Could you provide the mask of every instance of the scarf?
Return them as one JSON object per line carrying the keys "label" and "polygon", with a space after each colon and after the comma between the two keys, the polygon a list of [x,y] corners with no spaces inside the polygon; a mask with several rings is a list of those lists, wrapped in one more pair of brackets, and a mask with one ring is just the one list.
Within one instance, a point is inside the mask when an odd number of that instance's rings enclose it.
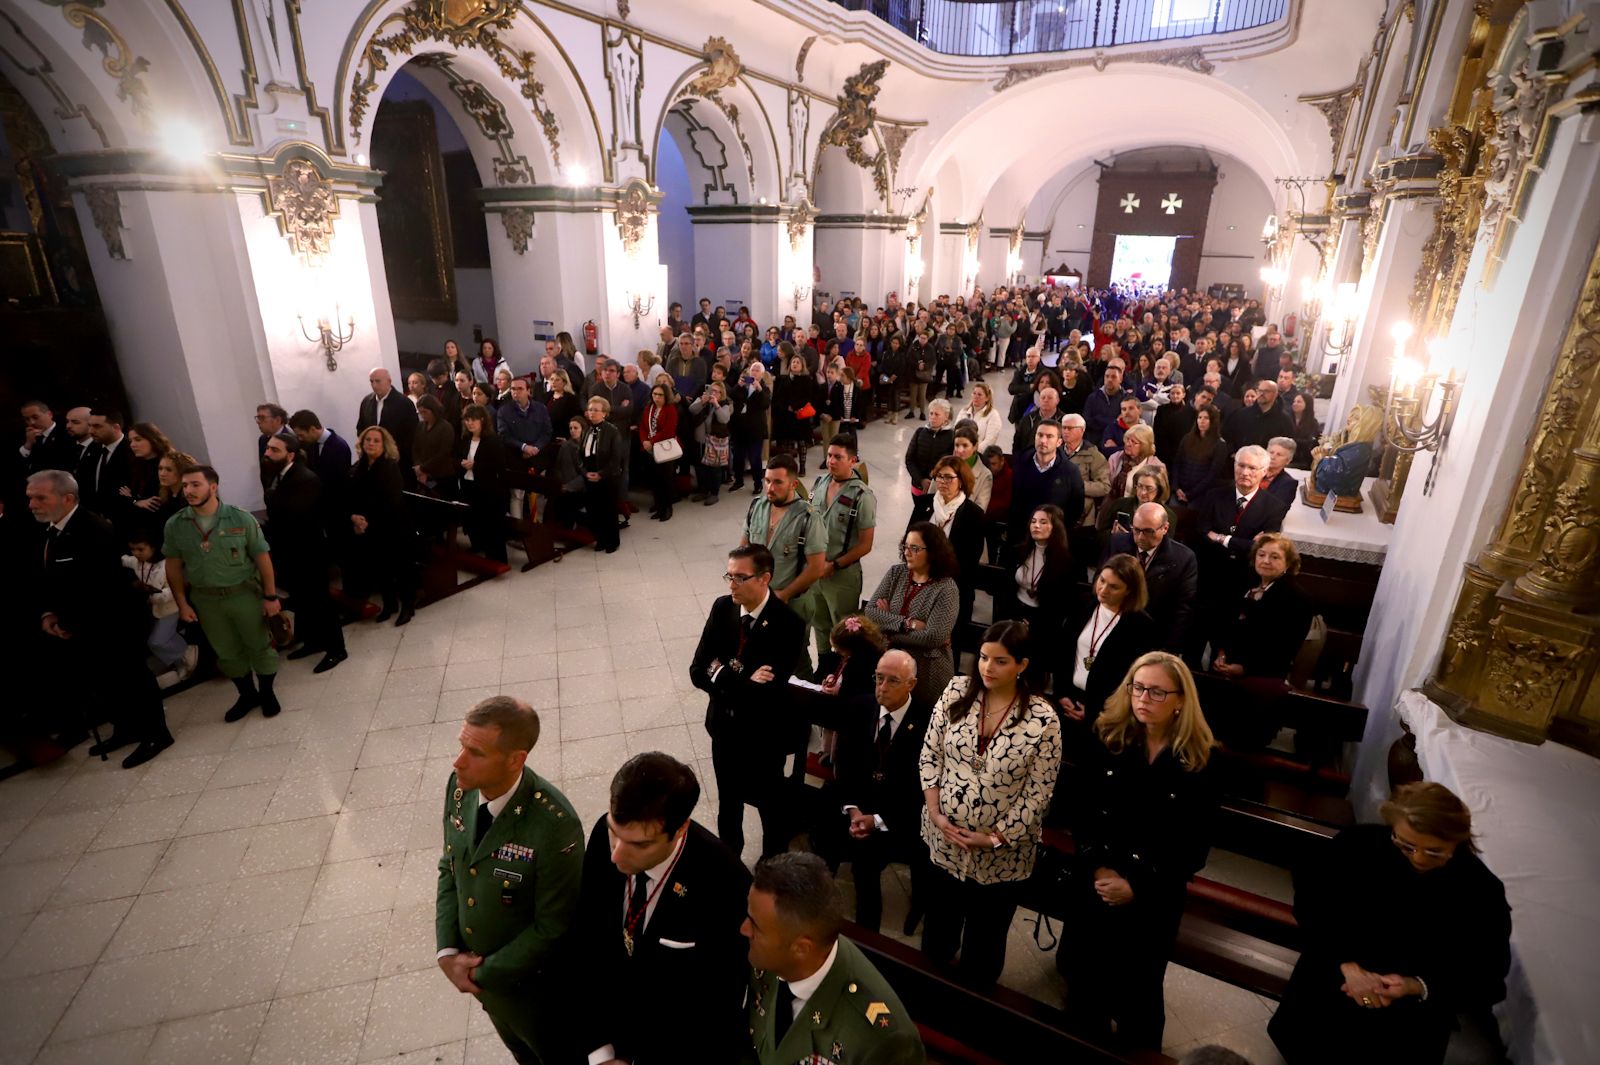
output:
{"label": "scarf", "polygon": [[931,521],[947,534],[951,523],[956,512],[966,501],[965,492],[959,492],[947,505],[940,493],[936,489],[932,494],[933,499]]}

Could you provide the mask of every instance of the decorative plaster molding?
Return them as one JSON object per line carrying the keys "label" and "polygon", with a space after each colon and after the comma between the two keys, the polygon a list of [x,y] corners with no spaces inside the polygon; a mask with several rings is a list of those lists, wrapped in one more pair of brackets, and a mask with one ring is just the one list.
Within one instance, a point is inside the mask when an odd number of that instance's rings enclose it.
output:
{"label": "decorative plaster molding", "polygon": [[103,126],[87,105],[75,103],[63,87],[56,81],[54,69],[45,55],[23,31],[18,23],[5,10],[0,10],[0,16],[19,40],[34,53],[34,65],[30,66],[18,57],[0,48],[0,55],[4,55],[19,72],[38,81],[56,104],[51,113],[63,122],[82,117],[104,149],[112,146]]}
{"label": "decorative plaster molding", "polygon": [[799,252],[807,232],[816,220],[817,212],[809,201],[803,200],[793,207],[786,221],[786,228],[792,252]]}
{"label": "decorative plaster molding", "polygon": [[1192,46],[1188,48],[1112,54],[1098,53],[1090,57],[1067,59],[1038,63],[1024,63],[1013,65],[994,86],[993,91],[997,93],[1048,73],[1091,66],[1097,71],[1103,71],[1112,63],[1148,63],[1175,67],[1210,76],[1215,70],[1215,64],[1206,58],[1203,47]]}
{"label": "decorative plaster molding", "polygon": [[625,252],[631,254],[636,250],[648,227],[650,215],[656,203],[649,185],[635,177],[626,183],[614,208],[615,221]]}
{"label": "decorative plaster molding", "polygon": [[1310,104],[1322,114],[1328,125],[1330,140],[1330,167],[1337,170],[1342,142],[1353,104],[1363,94],[1366,59],[1364,58],[1361,72],[1354,83],[1342,89],[1327,93],[1302,95],[1296,98],[1299,102]]}
{"label": "decorative plaster molding", "polygon": [[888,161],[891,173],[897,173],[903,149],[910,136],[917,131],[913,128],[895,124],[884,123],[881,128],[881,133],[884,150],[888,153]]}
{"label": "decorative plaster molding", "polygon": [[280,230],[289,242],[291,250],[309,263],[327,255],[331,249],[333,221],[341,212],[332,181],[322,175],[314,164],[304,159],[292,158],[287,161],[278,175],[269,176],[267,180],[268,213],[277,216]]}
{"label": "decorative plaster molding", "polygon": [[523,207],[509,207],[498,212],[507,236],[515,253],[519,255],[525,255],[533,232],[535,216],[533,211]]}
{"label": "decorative plaster molding", "polygon": [[817,35],[813,34],[804,40],[798,52],[795,64],[795,76],[797,84],[804,84],[804,68],[809,52],[817,40]]}
{"label": "decorative plaster molding", "polygon": [[694,114],[694,100],[690,98],[675,105],[670,113],[678,117],[686,125],[690,149],[711,180],[702,186],[702,204],[710,205],[714,193],[728,193],[737,203],[738,195],[737,188],[729,182],[725,172],[729,164],[727,146],[712,128],[699,121]]}
{"label": "decorative plaster molding", "polygon": [[86,203],[89,208],[93,224],[104,240],[109,258],[117,260],[128,260],[122,234],[124,228],[119,197],[115,187],[90,185],[83,188]]}
{"label": "decorative plaster molding", "polygon": [[787,104],[791,175],[804,182],[808,172],[806,155],[810,113],[810,96],[796,88],[789,88]]}
{"label": "decorative plaster molding", "polygon": [[59,0],[42,0],[52,6],[59,6],[68,24],[83,31],[82,44],[85,49],[101,52],[103,71],[117,81],[117,98],[128,104],[135,117],[147,127],[151,124],[153,109],[149,96],[149,89],[143,79],[150,65],[146,58],[134,55],[121,34],[105,17],[94,10],[104,5],[104,0],[73,0],[63,3]]}
{"label": "decorative plaster molding", "polygon": [[457,72],[446,55],[425,55],[416,57],[415,62],[440,71],[448,81],[450,90],[482,134],[495,143],[499,154],[492,161],[494,181],[499,184],[531,184],[536,180],[531,165],[525,156],[517,152],[512,140],[513,130],[505,106],[482,84],[464,77]]}
{"label": "decorative plaster molding", "polygon": [[612,108],[612,141],[611,152],[614,166],[619,163],[621,154],[629,150],[636,151],[642,160],[645,155],[641,125],[641,104],[643,85],[643,40],[641,35],[619,27],[615,37],[602,25],[603,42],[605,51],[605,72]]}
{"label": "decorative plaster molding", "polygon": [[391,56],[412,56],[419,44],[432,40],[456,48],[475,48],[487,54],[506,78],[518,84],[550,147],[554,165],[560,166],[560,126],[556,115],[545,99],[545,88],[534,70],[535,58],[533,51],[519,51],[502,41],[499,35],[510,28],[520,0],[416,0],[381,22],[360,56],[358,73],[353,84],[348,119],[351,129],[359,129],[381,71],[391,66]]}
{"label": "decorative plaster molding", "polygon": [[734,84],[743,69],[742,63],[731,44],[720,36],[709,37],[702,49],[707,69],[687,85],[685,92],[690,94],[709,97]]}
{"label": "decorative plaster molding", "polygon": [[857,73],[846,79],[842,92],[838,97],[838,111],[824,128],[819,140],[818,163],[824,147],[833,146],[842,148],[850,160],[871,173],[877,194],[887,204],[889,194],[888,153],[882,146],[875,155],[869,156],[862,146],[862,140],[872,133],[877,117],[875,101],[881,89],[881,83],[890,61],[883,59],[862,66]]}

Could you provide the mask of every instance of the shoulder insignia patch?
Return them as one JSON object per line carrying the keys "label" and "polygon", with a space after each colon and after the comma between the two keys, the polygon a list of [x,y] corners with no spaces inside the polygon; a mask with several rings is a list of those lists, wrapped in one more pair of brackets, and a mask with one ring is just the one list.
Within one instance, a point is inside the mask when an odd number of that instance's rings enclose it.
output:
{"label": "shoulder insignia patch", "polygon": [[869,1004],[866,1010],[865,1015],[869,1024],[888,1028],[891,1011],[885,1002],[876,1001]]}

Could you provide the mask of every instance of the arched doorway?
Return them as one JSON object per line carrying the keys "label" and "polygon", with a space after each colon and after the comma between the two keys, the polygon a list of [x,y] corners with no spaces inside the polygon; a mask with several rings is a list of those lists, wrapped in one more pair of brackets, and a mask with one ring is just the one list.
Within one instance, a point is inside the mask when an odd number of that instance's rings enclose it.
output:
{"label": "arched doorway", "polygon": [[[463,129],[433,85],[458,85],[463,79],[444,58],[423,57],[407,63],[388,83],[378,104],[371,135],[371,165],[385,174],[377,214],[387,284],[402,372],[420,371],[443,352],[447,340],[455,340],[469,358],[476,358],[481,340],[499,338],[487,226],[477,194],[484,184]],[[525,360],[510,360],[520,373],[532,368]]]}

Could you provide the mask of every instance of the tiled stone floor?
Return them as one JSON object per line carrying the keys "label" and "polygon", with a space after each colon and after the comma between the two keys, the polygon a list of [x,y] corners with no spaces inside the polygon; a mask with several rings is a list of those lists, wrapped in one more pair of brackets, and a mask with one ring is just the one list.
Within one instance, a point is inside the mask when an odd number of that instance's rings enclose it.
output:
{"label": "tiled stone floor", "polygon": [[[433,962],[432,913],[442,794],[464,710],[487,694],[514,693],[540,709],[544,734],[530,762],[567,794],[587,824],[603,814],[609,776],[629,754],[658,748],[694,763],[707,794],[697,818],[714,824],[716,793],[702,720],[705,699],[688,684],[687,665],[750,497],[742,495],[709,508],[685,503],[666,526],[638,517],[614,556],[579,551],[527,574],[511,574],[423,610],[405,630],[359,623],[346,631],[352,658],[330,674],[313,675],[312,659],[285,664],[278,687],[286,711],[275,719],[222,723],[233,689],[216,679],[167,701],[176,746],[133,772],[86,759],[81,746],[61,763],[0,783],[0,1063],[127,1065],[338,1065],[359,1062],[485,1065],[510,1061],[483,1015],[446,983]],[[1175,966],[1167,975],[1168,1053],[1209,1041],[1234,1047],[1259,1065],[1279,1061],[1264,1033],[1271,1002]],[[901,456],[916,422],[869,427],[861,443],[879,501],[882,538],[865,565],[868,592],[888,565],[911,508]],[[1061,995],[1055,969],[1020,916],[1013,931],[1004,983],[1050,1002]],[[1234,856],[1216,855],[1213,874],[1283,898],[1285,877]],[[887,892],[885,928],[903,922],[904,888]],[[760,838],[753,812],[747,812],[747,839]]]}

